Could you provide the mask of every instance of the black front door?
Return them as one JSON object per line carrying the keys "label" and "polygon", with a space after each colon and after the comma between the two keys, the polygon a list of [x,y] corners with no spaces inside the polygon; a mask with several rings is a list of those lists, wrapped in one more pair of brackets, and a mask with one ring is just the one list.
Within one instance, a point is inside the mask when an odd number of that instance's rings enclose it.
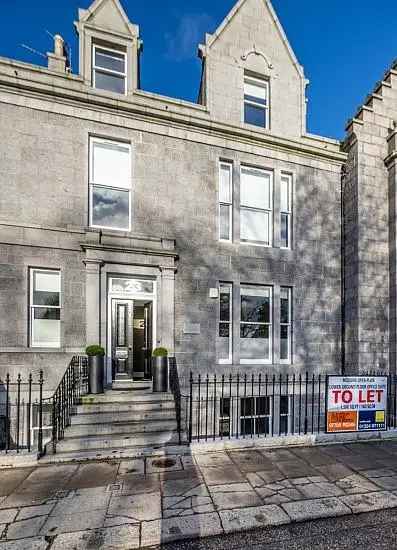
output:
{"label": "black front door", "polygon": [[124,380],[132,380],[133,376],[133,300],[126,300],[112,299],[112,366],[113,380],[123,381]]}

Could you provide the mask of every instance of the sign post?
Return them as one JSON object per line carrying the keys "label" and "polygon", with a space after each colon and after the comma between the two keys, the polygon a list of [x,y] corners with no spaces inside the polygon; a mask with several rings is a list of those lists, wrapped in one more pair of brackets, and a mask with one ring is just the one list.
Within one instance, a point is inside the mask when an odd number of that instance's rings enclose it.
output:
{"label": "sign post", "polygon": [[387,427],[387,417],[388,376],[337,376],[329,375],[327,379],[326,404],[326,417],[327,433],[375,431],[385,431]]}

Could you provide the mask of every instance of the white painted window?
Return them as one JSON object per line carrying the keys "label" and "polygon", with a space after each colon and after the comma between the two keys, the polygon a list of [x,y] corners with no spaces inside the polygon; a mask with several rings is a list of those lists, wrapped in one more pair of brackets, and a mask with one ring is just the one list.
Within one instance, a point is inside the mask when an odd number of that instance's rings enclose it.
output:
{"label": "white painted window", "polygon": [[270,363],[272,359],[272,287],[241,287],[240,341],[240,362],[243,364],[257,364]]}
{"label": "white painted window", "polygon": [[292,289],[288,287],[281,287],[280,290],[280,362],[288,364],[292,362]]}
{"label": "white painted window", "polygon": [[30,272],[30,343],[31,347],[44,347],[59,348],[61,344],[61,323],[60,319],[61,309],[61,275],[59,270],[40,269],[32,268]]}
{"label": "white painted window", "polygon": [[231,242],[232,240],[232,230],[233,208],[233,176],[232,178],[233,166],[231,163],[224,162],[220,162],[219,167],[219,240]]}
{"label": "white painted window", "polygon": [[269,83],[267,80],[246,75],[244,79],[244,123],[267,129],[269,128]]}
{"label": "white painted window", "polygon": [[282,172],[280,186],[280,246],[283,248],[291,248],[292,244],[292,175],[283,173]]}
{"label": "white painted window", "polygon": [[105,47],[97,45],[93,45],[92,61],[93,77],[93,87],[99,89],[105,90],[121,94],[126,94],[127,89],[126,60],[126,53],[116,49]]}
{"label": "white painted window", "polygon": [[266,246],[272,246],[272,228],[273,176],[272,172],[252,167],[241,166],[240,191],[240,240],[244,242]]}
{"label": "white painted window", "polygon": [[126,231],[130,231],[131,225],[131,146],[125,143],[96,138],[90,138],[90,173],[89,177],[90,189],[90,226],[95,227]]}
{"label": "white painted window", "polygon": [[233,289],[232,284],[226,283],[219,283],[219,318],[218,329],[217,348],[218,362],[221,364],[232,364],[232,333],[233,329],[232,322],[232,303]]}

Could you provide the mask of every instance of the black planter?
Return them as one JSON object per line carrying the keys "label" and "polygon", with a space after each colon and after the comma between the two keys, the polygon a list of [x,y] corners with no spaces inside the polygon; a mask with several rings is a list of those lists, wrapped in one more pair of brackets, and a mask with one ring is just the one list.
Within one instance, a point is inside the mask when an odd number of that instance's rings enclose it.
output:
{"label": "black planter", "polygon": [[152,365],[153,387],[153,392],[168,392],[168,357],[152,357]]}
{"label": "black planter", "polygon": [[89,381],[89,394],[100,394],[104,393],[104,357],[98,355],[96,356],[89,356],[88,359]]}

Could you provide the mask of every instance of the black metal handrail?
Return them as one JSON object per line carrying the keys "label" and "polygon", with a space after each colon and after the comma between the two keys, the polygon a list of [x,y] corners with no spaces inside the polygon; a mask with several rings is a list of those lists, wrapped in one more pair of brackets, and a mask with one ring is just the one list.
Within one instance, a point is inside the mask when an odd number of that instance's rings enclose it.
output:
{"label": "black metal handrail", "polygon": [[80,398],[88,393],[88,358],[85,356],[74,356],[51,399],[52,405],[52,446],[53,452],[55,455],[57,443],[63,439],[65,430],[70,424],[70,419],[76,405],[80,402]]}
{"label": "black metal handrail", "polygon": [[[0,449],[6,452],[15,451],[18,453],[22,450],[32,451],[32,410],[34,406],[38,406],[38,452],[42,454],[43,448],[43,440],[42,436],[43,422],[43,371],[40,371],[38,381],[34,383],[32,374],[30,373],[27,381],[22,380],[21,374],[18,374],[16,382],[12,380],[8,372],[4,381],[0,380],[0,418],[1,422],[0,431]],[[38,393],[38,399],[33,398],[33,393]]]}
{"label": "black metal handrail", "polygon": [[172,356],[169,360],[169,375],[170,389],[173,395],[175,404],[176,417],[178,436],[178,442],[181,446],[182,438],[182,430],[181,407],[181,395],[177,364],[175,358]]}

